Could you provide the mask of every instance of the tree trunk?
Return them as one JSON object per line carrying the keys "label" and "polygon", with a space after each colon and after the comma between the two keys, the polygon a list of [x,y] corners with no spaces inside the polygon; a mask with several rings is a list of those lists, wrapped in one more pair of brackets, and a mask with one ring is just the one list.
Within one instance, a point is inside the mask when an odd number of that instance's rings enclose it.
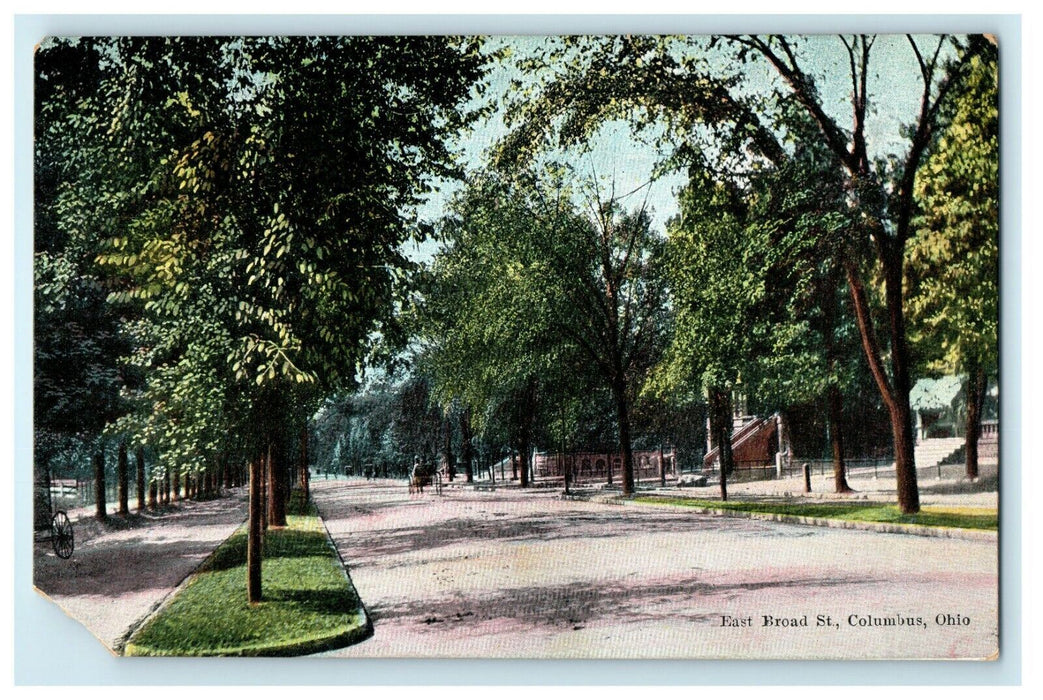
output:
{"label": "tree trunk", "polygon": [[292,461],[289,452],[284,447],[282,454],[282,467],[278,472],[280,480],[283,518],[285,519],[289,507],[289,503],[293,488],[295,465],[292,465]]}
{"label": "tree trunk", "polygon": [[844,448],[842,426],[842,404],[839,388],[834,384],[830,384],[828,391],[828,418],[833,462],[835,493],[848,493],[853,492],[846,480],[846,466],[844,456]]}
{"label": "tree trunk", "polygon": [[827,414],[833,461],[835,493],[848,493],[852,491],[846,479],[846,467],[844,459],[844,446],[842,422],[842,396],[835,379],[836,371],[837,290],[839,286],[838,270],[834,267],[828,276],[825,289],[822,289],[824,319],[823,336],[825,343],[827,371],[830,378],[827,390]]}
{"label": "tree trunk", "polygon": [[443,456],[447,478],[449,481],[453,481],[455,476],[454,454],[452,448],[452,424],[449,411],[447,409],[443,424]]}
{"label": "tree trunk", "polygon": [[94,485],[96,505],[95,516],[98,520],[103,521],[107,520],[106,503],[106,491],[105,476],[104,457],[103,453],[100,449],[93,456],[94,480]]}
{"label": "tree trunk", "polygon": [[530,377],[527,381],[523,394],[523,412],[520,423],[519,452],[521,483],[521,487],[527,487],[529,483],[531,460],[532,439],[536,407],[536,379]]}
{"label": "tree trunk", "polygon": [[660,486],[665,488],[666,482],[666,469],[663,448],[660,444],[659,453],[659,466]]}
{"label": "tree trunk", "polygon": [[299,472],[300,488],[302,489],[305,501],[310,500],[309,442],[309,436],[307,427],[306,426],[301,429],[300,436],[300,461]]}
{"label": "tree trunk", "polygon": [[[913,514],[919,512],[919,498],[915,462],[913,433],[909,403],[908,351],[904,335],[904,320],[901,307],[901,265],[898,263],[898,280],[891,264],[885,264],[885,281],[890,327],[892,370],[891,380],[884,369],[881,351],[873,328],[870,305],[860,276],[853,263],[849,262],[844,267],[865,356],[881,396],[887,408],[892,430],[895,458],[898,504],[903,514]],[[892,256],[883,256],[881,260],[888,260]]]}
{"label": "tree trunk", "polygon": [[635,486],[632,449],[631,445],[629,413],[625,386],[622,385],[622,374],[619,379],[613,382],[613,392],[616,404],[618,434],[620,447],[622,455],[622,493],[625,498],[633,495]]}
{"label": "tree trunk", "polygon": [[712,427],[718,451],[718,458],[720,469],[720,490],[722,501],[727,501],[727,478],[733,468],[733,459],[731,441],[732,427],[730,395],[728,391],[714,387],[709,390],[710,397],[709,406]]}
{"label": "tree trunk", "polygon": [[176,469],[174,469],[172,475],[172,487],[171,498],[173,502],[180,500],[181,496],[181,481],[180,472]]}
{"label": "tree trunk", "polygon": [[159,484],[153,479],[149,481],[148,494],[148,508],[151,510],[158,508]]}
{"label": "tree trunk", "polygon": [[286,518],[286,501],[284,493],[282,474],[285,464],[281,450],[277,444],[270,443],[268,454],[268,512],[267,519],[269,527],[285,527],[287,523]]}
{"label": "tree trunk", "polygon": [[978,449],[981,432],[981,417],[987,386],[987,378],[983,367],[979,363],[975,362],[969,366],[968,380],[966,392],[967,400],[966,432],[965,443],[965,455],[966,477],[971,480],[977,479],[979,475],[979,458]]}
{"label": "tree trunk", "polygon": [[168,467],[164,469],[163,494],[163,502],[165,506],[171,502],[172,494],[172,490],[171,469]]}
{"label": "tree trunk", "polygon": [[260,507],[262,532],[267,531],[269,523],[269,514],[268,487],[270,467],[270,450],[265,450],[260,457],[261,463],[261,474],[260,483],[261,500]]}
{"label": "tree trunk", "polygon": [[915,458],[915,440],[910,403],[911,384],[909,367],[910,361],[905,328],[903,297],[904,258],[903,251],[889,256],[889,260],[885,266],[885,294],[888,312],[891,350],[890,354],[896,409],[893,428],[901,445],[896,444],[896,470],[899,505],[904,514],[918,513],[920,509]]}
{"label": "tree trunk", "polygon": [[465,467],[465,477],[466,483],[473,483],[474,477],[473,462],[474,458],[472,442],[472,436],[470,420],[470,408],[465,408],[461,415],[460,421],[462,442],[462,457]]}
{"label": "tree trunk", "polygon": [[262,556],[262,537],[263,525],[262,521],[263,511],[262,489],[264,477],[262,463],[263,457],[256,457],[250,462],[249,475],[249,514],[247,560],[247,572],[248,602],[253,605],[262,601],[262,580],[261,576]]}
{"label": "tree trunk", "polygon": [[913,438],[911,422],[911,413],[906,400],[904,406],[899,405],[891,415],[892,429],[895,442],[896,475],[899,507],[906,514],[914,514],[920,511],[914,448],[915,443]]}
{"label": "tree trunk", "polygon": [[119,515],[124,516],[129,515],[129,465],[127,447],[126,443],[121,441],[118,447],[117,468],[117,489],[118,511]]}
{"label": "tree trunk", "polygon": [[531,446],[528,431],[527,429],[523,431],[519,446],[519,463],[520,487],[529,487],[530,461],[531,457],[530,454]]}
{"label": "tree trunk", "polygon": [[139,446],[135,450],[136,468],[137,506],[139,512],[144,511],[146,507],[145,465],[144,448]]}

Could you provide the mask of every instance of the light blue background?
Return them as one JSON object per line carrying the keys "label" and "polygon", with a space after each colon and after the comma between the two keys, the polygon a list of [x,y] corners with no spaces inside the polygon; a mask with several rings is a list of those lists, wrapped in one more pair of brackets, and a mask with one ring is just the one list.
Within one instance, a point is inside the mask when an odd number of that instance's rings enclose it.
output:
{"label": "light blue background", "polygon": [[[1021,578],[1021,319],[1021,24],[1019,16],[641,16],[255,16],[152,16],[15,16],[15,350],[14,588],[15,682],[21,684],[225,685],[230,684],[513,684],[643,684],[844,684],[931,685],[1019,684],[1021,680],[1022,609]],[[999,662],[579,661],[241,659],[179,660],[115,658],[81,626],[32,590],[31,474],[32,424],[31,398],[32,382],[32,58],[34,45],[45,35],[172,34],[375,34],[738,33],[831,33],[836,32],[991,32],[999,37],[1001,56],[1001,238],[1001,387],[1002,436],[1001,453],[1001,656]]]}

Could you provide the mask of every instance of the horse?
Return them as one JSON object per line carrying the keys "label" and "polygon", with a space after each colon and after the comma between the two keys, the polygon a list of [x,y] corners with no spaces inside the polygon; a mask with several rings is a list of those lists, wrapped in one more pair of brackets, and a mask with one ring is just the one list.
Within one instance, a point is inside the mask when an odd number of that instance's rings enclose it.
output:
{"label": "horse", "polygon": [[435,465],[423,465],[415,463],[410,474],[409,483],[409,491],[410,495],[417,494],[423,494],[425,486],[435,485],[436,495],[441,495],[441,486],[443,479],[443,472]]}
{"label": "horse", "polygon": [[414,464],[409,477],[409,495],[419,494],[423,494],[424,487],[431,484],[432,476],[432,471],[430,467],[425,467],[419,464]]}

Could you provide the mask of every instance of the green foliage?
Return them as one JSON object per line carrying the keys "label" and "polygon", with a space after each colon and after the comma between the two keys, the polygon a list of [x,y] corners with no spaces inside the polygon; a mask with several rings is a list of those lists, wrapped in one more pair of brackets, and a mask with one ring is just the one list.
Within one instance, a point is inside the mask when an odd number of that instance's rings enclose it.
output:
{"label": "green foliage", "polygon": [[312,419],[312,451],[314,463],[327,472],[361,475],[365,469],[388,469],[389,474],[407,476],[416,455],[430,461],[439,450],[442,427],[442,410],[431,394],[428,380],[420,375],[412,374],[403,378],[393,375],[371,378],[355,393],[338,394],[327,398]]}
{"label": "green foliage", "polygon": [[52,39],[38,52],[38,238],[44,246],[80,256],[81,274],[93,269],[107,293],[105,309],[122,317],[122,335],[134,348],[120,361],[140,375],[142,384],[125,388],[134,411],[109,428],[138,442],[155,445],[163,467],[194,471],[223,451],[250,448],[279,426],[278,411],[308,416],[319,392],[352,385],[378,334],[397,335],[395,312],[408,288],[411,266],[398,249],[405,240],[423,235],[414,215],[434,181],[457,174],[445,139],[473,118],[461,105],[484,70],[478,42],[444,37],[246,38],[171,38]]}
{"label": "green foliage", "polygon": [[[475,409],[475,424],[481,431],[498,420],[512,427],[507,432],[525,431],[542,404],[544,424],[553,425],[553,433],[543,436],[557,446],[580,437],[580,424],[600,388],[607,390],[606,405],[625,392],[629,402],[655,355],[663,321],[663,284],[659,271],[661,242],[653,234],[645,211],[625,212],[611,195],[605,200],[592,184],[587,192],[574,185],[570,171],[560,166],[549,166],[544,172],[518,172],[511,176],[490,170],[473,176],[470,187],[454,202],[452,215],[442,223],[448,247],[436,258],[420,315],[427,348],[424,358],[442,402],[457,398]],[[580,210],[580,201],[586,201],[588,212]]]}
{"label": "green foliage", "polygon": [[847,206],[843,182],[834,160],[811,133],[815,126],[791,104],[784,118],[788,134],[795,140],[792,154],[771,170],[765,170],[752,180],[749,195],[750,241],[759,241],[760,251],[753,254],[749,262],[764,270],[765,295],[754,319],[758,344],[756,366],[751,369],[750,378],[756,387],[756,395],[774,409],[788,405],[820,403],[831,385],[848,394],[867,376],[846,289],[842,287],[845,260],[861,258],[865,252],[853,234],[857,220]]}
{"label": "green foliage", "polygon": [[518,66],[528,79],[516,83],[505,114],[512,131],[497,148],[496,158],[502,163],[523,164],[548,147],[579,147],[607,121],[629,120],[637,134],[673,151],[674,164],[685,164],[701,152],[719,161],[722,170],[731,167],[747,170],[749,152],[775,157],[782,152],[767,120],[754,109],[764,104],[755,96],[745,96],[735,89],[741,78],[741,63],[725,64],[711,60],[717,40],[709,36],[572,36],[551,38],[532,54],[519,57]]}
{"label": "green foliage", "polygon": [[944,106],[946,122],[919,173],[916,185],[916,198],[920,213],[913,223],[917,231],[908,246],[909,263],[907,281],[911,337],[930,372],[965,372],[971,365],[994,372],[998,361],[999,245],[999,146],[998,91],[995,49],[989,54],[974,59],[961,90]]}
{"label": "green foliage", "polygon": [[80,274],[80,266],[66,255],[41,252],[34,257],[34,321],[38,329],[45,329],[46,333],[39,334],[34,345],[34,422],[39,437],[38,448],[46,448],[46,441],[74,437],[85,439],[98,434],[107,421],[118,415],[124,406],[119,393],[122,382],[120,369],[113,359],[127,350],[127,342],[119,335],[118,321],[105,306],[102,288],[96,278]]}
{"label": "green foliage", "polygon": [[[550,261],[540,255],[540,244],[554,233],[557,225],[577,225],[565,209],[553,210],[544,217],[530,209],[539,195],[514,188],[510,182],[492,175],[471,177],[472,184],[453,204],[454,214],[443,222],[441,234],[449,244],[436,258],[426,286],[421,320],[424,335],[433,345],[427,359],[436,370],[436,391],[444,403],[456,396],[481,409],[504,387],[516,387],[553,368],[555,338],[552,322],[555,301],[539,283],[547,277]],[[560,193],[556,200],[561,203],[566,195]]]}
{"label": "green foliage", "polygon": [[761,269],[748,263],[758,244],[757,229],[747,230],[745,205],[739,192],[724,183],[716,182],[704,174],[693,173],[692,182],[682,194],[680,219],[669,228],[666,255],[674,315],[673,335],[665,357],[649,385],[648,390],[661,395],[674,395],[683,401],[694,401],[709,387],[731,387],[738,383],[752,360],[754,310],[763,298],[765,288]]}
{"label": "green foliage", "polygon": [[329,543],[321,521],[312,504],[302,504],[299,496],[288,517],[288,528],[267,531],[264,544],[264,602],[251,607],[242,595],[242,583],[246,577],[246,531],[238,531],[217,549],[199,573],[166,606],[131,638],[124,652],[129,656],[296,656],[346,646],[365,638],[369,633],[366,616],[354,587],[343,574],[339,557]]}

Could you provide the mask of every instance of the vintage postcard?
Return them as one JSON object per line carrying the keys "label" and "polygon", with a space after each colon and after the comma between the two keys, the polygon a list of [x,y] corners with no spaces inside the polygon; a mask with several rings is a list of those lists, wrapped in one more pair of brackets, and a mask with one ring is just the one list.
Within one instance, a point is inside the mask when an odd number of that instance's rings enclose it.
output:
{"label": "vintage postcard", "polygon": [[119,656],[299,656],[404,658],[862,660],[999,658],[999,41],[987,34],[641,35],[529,36],[51,36],[34,52],[33,387],[33,586]]}

